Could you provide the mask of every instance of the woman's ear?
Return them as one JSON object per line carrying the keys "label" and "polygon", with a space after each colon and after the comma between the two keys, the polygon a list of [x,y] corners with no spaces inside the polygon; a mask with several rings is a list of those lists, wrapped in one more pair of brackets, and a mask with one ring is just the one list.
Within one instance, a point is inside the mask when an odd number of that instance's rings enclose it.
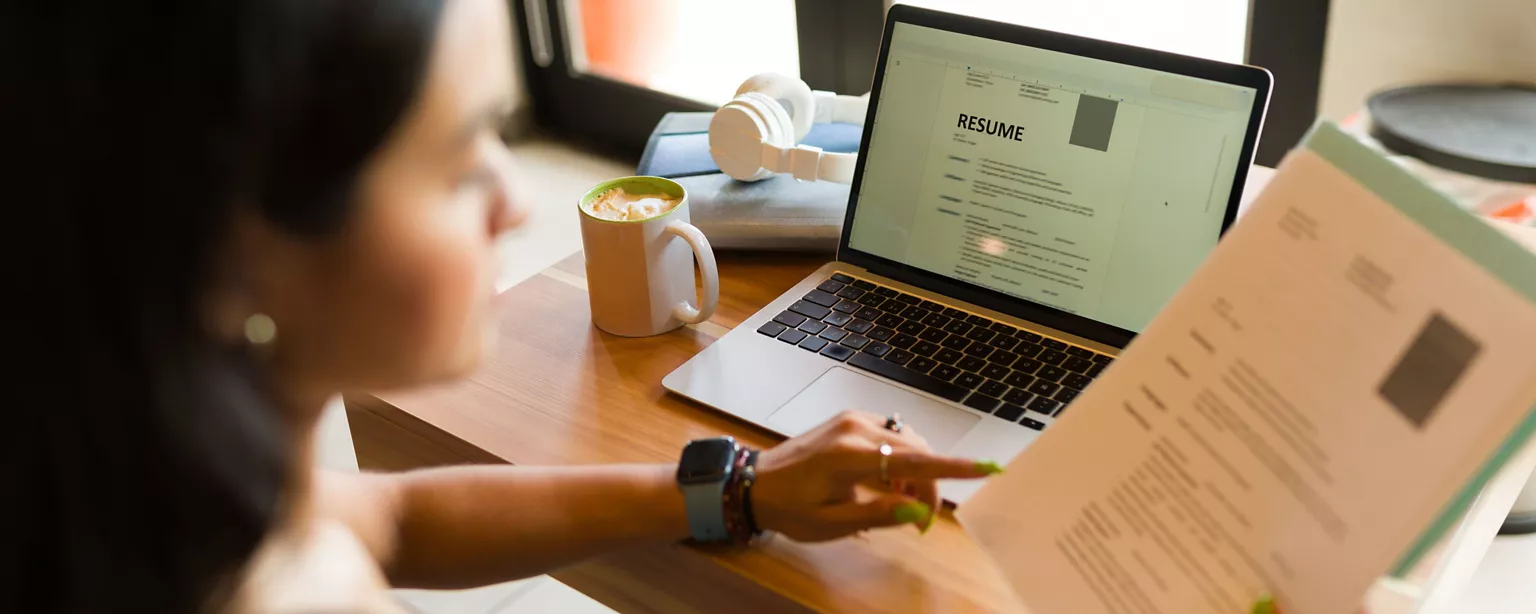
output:
{"label": "woman's ear", "polygon": [[276,319],[273,313],[284,300],[285,285],[290,287],[301,261],[302,246],[299,240],[288,236],[250,208],[240,207],[237,211],[214,261],[212,276],[202,299],[203,328],[218,339],[232,345],[270,342]]}

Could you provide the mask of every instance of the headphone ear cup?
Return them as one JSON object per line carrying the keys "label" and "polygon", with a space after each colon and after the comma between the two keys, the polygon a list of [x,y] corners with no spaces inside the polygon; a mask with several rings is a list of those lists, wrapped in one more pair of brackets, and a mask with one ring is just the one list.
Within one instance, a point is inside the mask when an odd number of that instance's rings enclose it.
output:
{"label": "headphone ear cup", "polygon": [[746,80],[737,91],[738,97],[750,92],[761,94],[774,101],[782,109],[784,103],[789,106],[787,113],[793,127],[793,140],[789,146],[799,142],[811,129],[814,122],[817,102],[810,87],[800,79],[777,73],[762,73]]}
{"label": "headphone ear cup", "polygon": [[793,148],[798,141],[795,135],[795,128],[790,115],[777,100],[761,93],[753,92],[749,92],[738,95],[736,101],[756,111],[762,118],[769,129],[766,138],[767,142],[780,148]]}
{"label": "headphone ear cup", "polygon": [[738,97],[720,108],[711,119],[708,136],[711,156],[724,174],[740,181],[757,181],[771,176],[772,172],[762,168],[762,144],[766,142],[772,144],[782,130],[774,119],[766,116],[758,107],[762,104]]}

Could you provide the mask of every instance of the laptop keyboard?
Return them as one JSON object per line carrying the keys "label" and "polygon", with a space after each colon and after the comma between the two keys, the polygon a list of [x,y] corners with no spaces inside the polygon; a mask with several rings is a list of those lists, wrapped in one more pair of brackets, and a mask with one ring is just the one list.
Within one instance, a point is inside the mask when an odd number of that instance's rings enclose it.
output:
{"label": "laptop keyboard", "polygon": [[866,281],[836,273],[756,332],[971,408],[1039,431],[1046,426],[1038,418],[1058,416],[1114,360],[1109,356]]}

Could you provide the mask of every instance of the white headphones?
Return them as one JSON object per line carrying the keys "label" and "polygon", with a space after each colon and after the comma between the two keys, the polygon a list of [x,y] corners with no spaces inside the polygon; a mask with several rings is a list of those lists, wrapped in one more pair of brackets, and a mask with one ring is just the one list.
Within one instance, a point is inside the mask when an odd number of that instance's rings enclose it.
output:
{"label": "white headphones", "polygon": [[741,85],[734,98],[715,113],[709,125],[709,144],[712,157],[723,173],[737,180],[750,182],[765,179],[776,173],[791,173],[797,180],[851,183],[857,154],[851,153],[828,153],[817,147],[798,144],[815,123],[833,122],[863,124],[868,106],[868,96],[844,96],[822,91],[813,91],[800,79],[774,73],[765,73],[751,77]]}

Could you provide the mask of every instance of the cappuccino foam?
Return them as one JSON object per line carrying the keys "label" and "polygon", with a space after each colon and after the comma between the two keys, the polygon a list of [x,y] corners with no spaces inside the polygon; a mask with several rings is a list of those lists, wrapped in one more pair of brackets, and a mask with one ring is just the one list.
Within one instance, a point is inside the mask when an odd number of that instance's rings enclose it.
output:
{"label": "cappuccino foam", "polygon": [[664,195],[648,194],[642,195],[632,194],[620,187],[615,187],[600,194],[589,203],[588,210],[594,216],[605,220],[622,221],[636,221],[655,217],[668,212],[680,204],[681,199],[668,197]]}

